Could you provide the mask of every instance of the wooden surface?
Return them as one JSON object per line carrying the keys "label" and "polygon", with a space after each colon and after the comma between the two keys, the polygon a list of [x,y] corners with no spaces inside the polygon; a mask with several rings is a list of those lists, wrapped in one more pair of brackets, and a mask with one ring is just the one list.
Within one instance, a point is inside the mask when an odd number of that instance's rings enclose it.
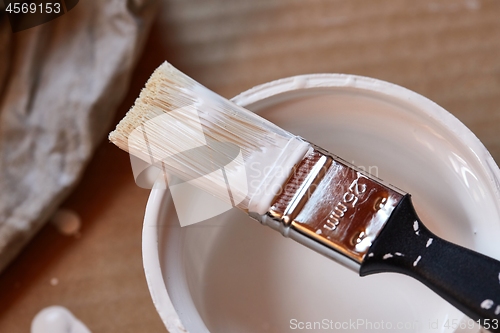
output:
{"label": "wooden surface", "polygon": [[[118,111],[116,121],[122,117],[155,67],[166,59],[202,83],[226,97],[230,97],[259,83],[297,74],[327,72],[359,74],[389,81],[404,86],[432,99],[459,118],[480,138],[498,163],[500,159],[500,2],[495,0],[439,1],[415,0],[269,1],[176,0],[164,2],[135,73],[128,96]],[[127,155],[104,141],[98,149],[79,186],[63,205],[76,211],[82,217],[83,225],[80,238],[62,236],[50,225],[44,227],[22,254],[0,276],[0,333],[28,332],[32,318],[43,307],[56,304],[66,306],[94,332],[166,332],[151,302],[142,269],[141,250],[141,225],[148,193],[134,184]],[[59,283],[54,286],[50,283],[55,277]]]}

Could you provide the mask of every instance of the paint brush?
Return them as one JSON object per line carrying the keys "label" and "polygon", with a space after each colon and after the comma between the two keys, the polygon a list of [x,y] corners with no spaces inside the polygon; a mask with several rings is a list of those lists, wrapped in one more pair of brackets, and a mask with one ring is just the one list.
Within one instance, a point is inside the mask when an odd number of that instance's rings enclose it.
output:
{"label": "paint brush", "polygon": [[489,257],[441,239],[426,228],[415,212],[409,194],[363,171],[301,137],[296,136],[211,91],[165,62],[154,72],[132,108],[109,137],[114,144],[133,155],[201,189],[243,211],[253,218],[312,249],[352,269],[361,276],[385,272],[397,272],[416,278],[468,316],[493,332],[500,332],[500,262]]}

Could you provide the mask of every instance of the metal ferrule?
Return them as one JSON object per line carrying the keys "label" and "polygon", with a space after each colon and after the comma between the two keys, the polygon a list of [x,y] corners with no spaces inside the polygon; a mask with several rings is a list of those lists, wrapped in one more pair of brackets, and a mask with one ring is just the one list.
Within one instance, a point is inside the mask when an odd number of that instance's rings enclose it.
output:
{"label": "metal ferrule", "polygon": [[265,215],[253,217],[283,234],[358,272],[360,266],[374,241],[384,226],[396,206],[406,193],[355,167],[343,160],[313,145],[313,148],[295,168],[279,194],[275,198],[270,209]]}

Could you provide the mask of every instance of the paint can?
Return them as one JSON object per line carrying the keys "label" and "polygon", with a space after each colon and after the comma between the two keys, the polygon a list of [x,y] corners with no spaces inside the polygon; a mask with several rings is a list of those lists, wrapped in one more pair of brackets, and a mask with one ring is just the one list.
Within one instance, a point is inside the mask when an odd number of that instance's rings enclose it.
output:
{"label": "paint can", "polygon": [[[143,233],[143,258],[147,281],[154,304],[170,333],[235,332],[353,331],[374,332],[454,332],[465,327],[470,332],[479,332],[479,325],[471,328],[472,322],[452,306],[417,281],[402,275],[385,273],[361,278],[351,271],[257,223],[238,211],[230,211],[204,222],[180,228],[168,191],[159,188],[152,190],[146,209]],[[500,237],[500,170],[486,149],[473,133],[451,114],[425,97],[399,86],[371,78],[337,74],[318,74],[292,77],[257,86],[235,97],[235,102],[261,115],[287,130],[305,138],[411,194],[422,221],[435,233],[445,239],[500,259],[500,248],[496,242]]]}

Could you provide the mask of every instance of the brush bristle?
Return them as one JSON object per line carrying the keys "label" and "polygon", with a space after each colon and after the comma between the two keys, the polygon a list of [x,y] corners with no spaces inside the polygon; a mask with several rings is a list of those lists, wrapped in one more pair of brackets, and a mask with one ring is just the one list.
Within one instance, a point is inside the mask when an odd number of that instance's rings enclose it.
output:
{"label": "brush bristle", "polygon": [[[183,180],[193,182],[199,187],[222,199],[228,198],[228,192],[232,204],[247,211],[249,201],[260,185],[267,172],[266,168],[273,167],[285,150],[295,150],[302,141],[275,125],[209,90],[165,62],[154,72],[132,108],[109,136],[110,142],[149,163],[163,167]],[[252,166],[255,172],[249,172],[251,164],[258,163]]]}
{"label": "brush bristle", "polygon": [[[146,122],[175,108],[179,103],[178,99],[174,100],[174,105],[170,104],[172,98],[169,93],[176,93],[177,97],[183,97],[179,94],[183,84],[186,87],[191,83],[185,77],[177,75],[175,68],[166,63],[158,67],[153,73],[133,105],[124,118],[120,121],[115,130],[109,134],[109,140],[120,148],[128,152],[129,150],[129,144],[128,139],[131,134],[137,127],[141,126]],[[180,87],[176,80],[182,83]],[[163,94],[164,90],[168,94]],[[176,78],[172,81],[171,77]]]}

